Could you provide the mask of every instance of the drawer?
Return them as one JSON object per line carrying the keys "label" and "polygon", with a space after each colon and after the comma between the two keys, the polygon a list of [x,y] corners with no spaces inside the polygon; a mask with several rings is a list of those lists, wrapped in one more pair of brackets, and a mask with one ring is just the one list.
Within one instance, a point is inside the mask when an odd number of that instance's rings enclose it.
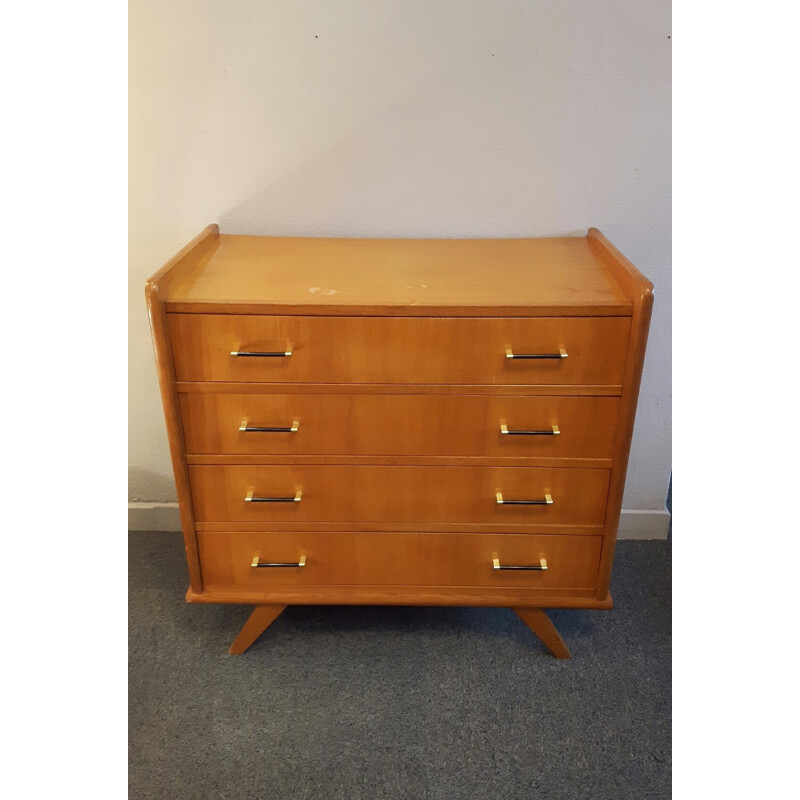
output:
{"label": "drawer", "polygon": [[250,382],[452,384],[479,385],[621,385],[630,324],[629,317],[499,318],[408,318],[171,314],[167,315],[178,381],[219,381]]}
{"label": "drawer", "polygon": [[180,396],[187,454],[451,456],[585,458],[611,458],[620,400],[614,397],[549,397],[425,395],[307,394],[221,394],[189,393]]}
{"label": "drawer", "polygon": [[[198,537],[204,584],[210,589],[295,586],[374,585],[509,587],[528,587],[532,589],[593,589],[596,583],[602,540],[600,536],[404,533],[225,532],[199,532]],[[544,558],[546,570],[495,569],[495,558],[500,567],[541,566]],[[254,560],[262,564],[299,564],[304,561],[304,566],[253,566]]]}
{"label": "drawer", "polygon": [[[610,471],[605,469],[564,468],[431,466],[268,466],[189,466],[190,482],[197,522],[249,521],[256,522],[468,523],[603,526]],[[498,503],[497,491],[505,502]]]}

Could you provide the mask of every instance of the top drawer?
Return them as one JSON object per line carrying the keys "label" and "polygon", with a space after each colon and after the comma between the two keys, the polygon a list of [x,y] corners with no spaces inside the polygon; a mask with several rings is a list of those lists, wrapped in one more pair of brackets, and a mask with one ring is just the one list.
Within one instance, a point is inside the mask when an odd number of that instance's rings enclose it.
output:
{"label": "top drawer", "polygon": [[355,383],[535,385],[621,385],[630,324],[629,317],[479,318],[340,317],[178,314],[168,314],[177,380],[185,381],[220,381],[274,383]]}

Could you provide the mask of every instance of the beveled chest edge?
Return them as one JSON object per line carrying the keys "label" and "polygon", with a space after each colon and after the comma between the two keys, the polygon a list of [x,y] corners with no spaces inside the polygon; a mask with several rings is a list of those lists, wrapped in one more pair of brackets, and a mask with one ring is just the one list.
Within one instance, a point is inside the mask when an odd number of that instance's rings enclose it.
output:
{"label": "beveled chest edge", "polygon": [[218,224],[208,226],[168,261],[145,284],[145,294],[154,350],[158,379],[178,500],[180,518],[189,574],[190,592],[202,593],[203,587],[185,445],[171,344],[168,333],[166,308],[162,298],[173,276],[172,269],[190,255],[208,244],[209,240],[219,235]]}
{"label": "beveled chest edge", "polygon": [[630,336],[624,373],[617,433],[606,513],[606,533],[603,543],[598,581],[597,599],[602,600],[607,596],[615,548],[632,437],[653,303],[654,286],[597,228],[590,228],[588,232],[589,243],[614,271],[621,284],[631,297],[633,308]]}

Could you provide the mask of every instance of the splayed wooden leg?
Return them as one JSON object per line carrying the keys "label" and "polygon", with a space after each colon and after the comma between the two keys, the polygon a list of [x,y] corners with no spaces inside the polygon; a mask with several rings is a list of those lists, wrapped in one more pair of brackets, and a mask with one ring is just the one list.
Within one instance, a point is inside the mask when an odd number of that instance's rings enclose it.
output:
{"label": "splayed wooden leg", "polygon": [[557,630],[550,619],[541,608],[517,608],[512,609],[556,657],[560,659],[569,659],[571,656],[569,651]]}
{"label": "splayed wooden leg", "polygon": [[287,606],[273,605],[257,605],[232,644],[229,651],[230,654],[242,654],[250,647],[263,632],[282,612]]}

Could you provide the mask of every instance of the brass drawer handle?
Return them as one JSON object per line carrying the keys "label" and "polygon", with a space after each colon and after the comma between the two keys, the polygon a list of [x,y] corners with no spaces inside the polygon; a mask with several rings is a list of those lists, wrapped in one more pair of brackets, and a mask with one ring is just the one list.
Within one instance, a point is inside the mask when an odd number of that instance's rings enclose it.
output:
{"label": "brass drawer handle", "polygon": [[299,427],[299,420],[294,420],[291,427],[276,427],[254,426],[250,426],[247,419],[244,419],[239,427],[239,432],[268,432],[291,433],[296,433]]}
{"label": "brass drawer handle", "polygon": [[564,347],[560,347],[558,353],[542,354],[514,354],[510,346],[507,346],[505,352],[506,358],[513,359],[563,359],[568,357],[568,354]]}
{"label": "brass drawer handle", "polygon": [[292,347],[290,344],[286,351],[280,352],[248,351],[243,351],[239,350],[231,351],[230,356],[235,357],[262,358],[273,358],[292,357]]}
{"label": "brass drawer handle", "polygon": [[550,493],[545,493],[544,499],[526,500],[514,500],[504,499],[503,495],[500,491],[496,491],[496,500],[497,504],[514,505],[548,505],[553,504],[553,499]]}
{"label": "brass drawer handle", "polygon": [[542,558],[541,557],[539,565],[501,565],[497,556],[493,557],[493,569],[498,570],[523,570],[546,571],[548,568],[546,559]]}
{"label": "brass drawer handle", "polygon": [[306,564],[306,555],[301,555],[299,562],[261,562],[259,556],[255,556],[252,561],[251,568],[293,568],[304,567]]}
{"label": "brass drawer handle", "polygon": [[294,497],[258,497],[254,496],[254,489],[249,489],[245,498],[245,502],[268,503],[283,503],[300,502],[302,497],[302,490],[298,489]]}
{"label": "brass drawer handle", "polygon": [[553,424],[550,430],[509,430],[505,422],[500,423],[500,430],[501,434],[508,435],[560,435],[561,432],[557,424]]}

